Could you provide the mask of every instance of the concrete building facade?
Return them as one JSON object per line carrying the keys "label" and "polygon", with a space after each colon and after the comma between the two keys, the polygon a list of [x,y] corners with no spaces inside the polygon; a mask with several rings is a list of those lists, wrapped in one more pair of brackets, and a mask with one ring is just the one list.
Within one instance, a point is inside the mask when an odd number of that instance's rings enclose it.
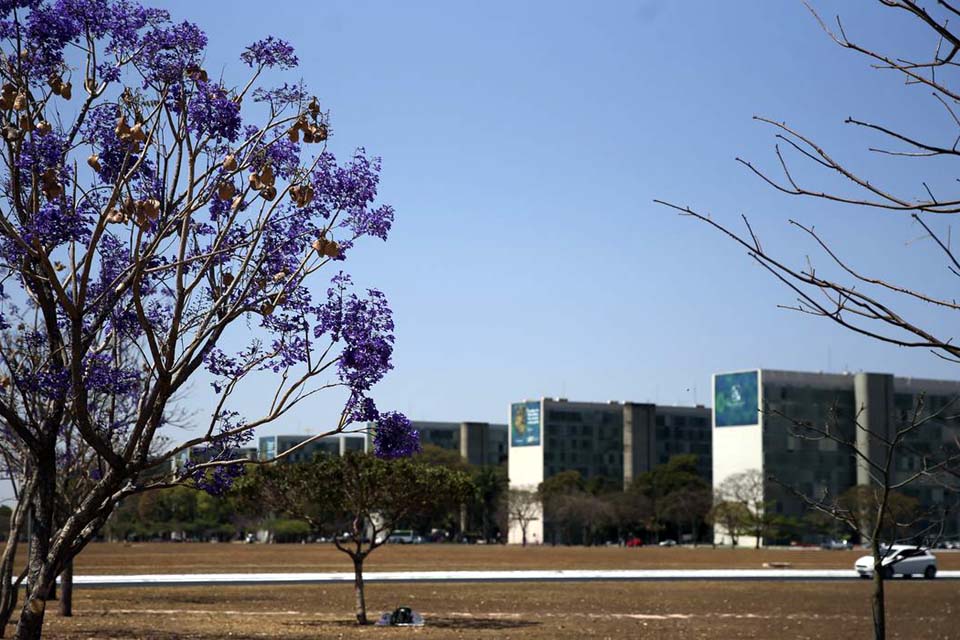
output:
{"label": "concrete building facade", "polygon": [[506,461],[508,455],[507,432],[507,424],[477,422],[456,422],[412,421],[413,427],[419,431],[421,444],[431,444],[445,449],[458,451],[468,463],[480,466],[496,466]]}
{"label": "concrete building facade", "polygon": [[[565,399],[542,398],[513,404],[510,408],[509,475],[511,488],[535,491],[544,480],[564,471],[575,470],[585,479],[599,478],[625,488],[639,475],[679,454],[691,453],[698,455],[698,466],[703,477],[709,481],[711,464],[711,409],[704,407],[672,407],[630,402],[572,402]],[[549,514],[543,514],[542,510],[528,528],[528,539],[546,540],[550,533]],[[511,523],[508,541],[515,544],[521,541],[521,533],[516,523]]]}
{"label": "concrete building facade", "polygon": [[[959,409],[960,382],[906,378],[883,373],[829,374],[761,369],[713,375],[713,485],[716,490],[730,475],[758,469],[764,477],[762,502],[786,518],[803,519],[808,508],[794,490],[808,496],[839,496],[855,485],[871,485],[869,466],[849,447],[827,438],[809,438],[800,425],[811,424],[821,428],[827,426],[843,440],[856,443],[856,450],[877,461],[887,451],[879,438],[889,438],[898,429],[909,423],[922,397],[925,414],[943,414],[924,423],[909,436],[908,449],[900,451],[894,461],[895,481],[901,481],[920,469],[922,454],[937,454],[956,445],[960,424],[954,417],[960,411],[942,412],[949,405]],[[917,482],[903,488],[902,492],[916,498],[923,507],[936,507],[944,502],[944,487],[936,482]],[[727,532],[718,527],[715,532],[716,542],[724,544],[731,540]],[[947,526],[953,536],[960,532],[960,521],[954,516]],[[753,537],[740,536],[740,545],[754,545]]]}
{"label": "concrete building facade", "polygon": [[[281,460],[291,463],[309,462],[318,454],[342,456],[348,451],[364,451],[368,449],[368,436],[364,433],[343,433],[322,438],[300,447],[286,456]],[[257,451],[259,460],[269,460],[300,445],[313,436],[307,435],[272,435],[260,437]]]}

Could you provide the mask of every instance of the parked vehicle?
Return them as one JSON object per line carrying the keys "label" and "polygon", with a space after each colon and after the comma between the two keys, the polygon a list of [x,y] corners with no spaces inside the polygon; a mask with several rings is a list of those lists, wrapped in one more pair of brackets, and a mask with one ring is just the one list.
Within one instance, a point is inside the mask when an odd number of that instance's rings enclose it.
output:
{"label": "parked vehicle", "polygon": [[676,540],[670,539],[666,539],[659,542],[659,546],[664,547],[672,547],[677,545],[677,544]]}
{"label": "parked vehicle", "polygon": [[643,542],[640,538],[636,537],[632,537],[626,540],[625,546],[629,548],[638,548],[643,546]]}
{"label": "parked vehicle", "polygon": [[820,544],[821,549],[832,550],[847,550],[853,548],[853,544],[847,540],[843,540],[829,539]]}
{"label": "parked vehicle", "polygon": [[[893,545],[886,550],[881,563],[881,570],[885,578],[891,578],[895,575],[901,575],[905,578],[909,578],[915,575],[921,575],[927,579],[933,579],[937,572],[937,559],[927,548],[907,545]],[[873,576],[874,561],[872,556],[863,556],[856,561],[855,568],[861,578],[869,578]]]}
{"label": "parked vehicle", "polygon": [[387,539],[387,543],[406,544],[413,544],[415,536],[412,530],[406,529],[397,529],[392,532]]}

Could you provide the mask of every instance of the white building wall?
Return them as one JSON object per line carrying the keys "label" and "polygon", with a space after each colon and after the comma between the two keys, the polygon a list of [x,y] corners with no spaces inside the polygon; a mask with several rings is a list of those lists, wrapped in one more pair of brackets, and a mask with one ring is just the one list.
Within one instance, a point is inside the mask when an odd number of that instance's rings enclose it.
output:
{"label": "white building wall", "polygon": [[[756,469],[763,471],[762,413],[758,413],[757,424],[738,426],[717,426],[717,416],[714,410],[712,434],[713,487],[715,492],[726,478],[734,474]],[[731,544],[732,540],[727,532],[722,527],[714,526],[714,539],[716,544]],[[762,408],[763,371],[758,371],[758,407]],[[755,543],[754,536],[738,536],[738,545],[752,547]],[[716,377],[723,374],[714,374],[712,384],[713,407],[717,408],[716,387]]]}
{"label": "white building wall", "polygon": [[[540,445],[513,446],[512,416],[508,408],[508,414],[512,417],[508,423],[508,471],[510,488],[536,491],[539,485],[544,480],[544,451],[545,435],[543,425],[543,401],[540,400]],[[529,523],[527,530],[528,543],[535,541],[543,542],[543,532],[542,505],[537,519]],[[508,544],[522,544],[522,534],[521,529],[517,523],[511,519],[509,523],[508,536]]]}

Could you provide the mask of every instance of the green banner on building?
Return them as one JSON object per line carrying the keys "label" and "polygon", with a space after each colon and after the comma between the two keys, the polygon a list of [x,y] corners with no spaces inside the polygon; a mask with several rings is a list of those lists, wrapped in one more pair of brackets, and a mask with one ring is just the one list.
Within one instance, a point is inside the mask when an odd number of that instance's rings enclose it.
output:
{"label": "green banner on building", "polygon": [[715,376],[714,405],[715,423],[717,427],[755,425],[759,423],[758,404],[758,371],[740,373],[720,374]]}

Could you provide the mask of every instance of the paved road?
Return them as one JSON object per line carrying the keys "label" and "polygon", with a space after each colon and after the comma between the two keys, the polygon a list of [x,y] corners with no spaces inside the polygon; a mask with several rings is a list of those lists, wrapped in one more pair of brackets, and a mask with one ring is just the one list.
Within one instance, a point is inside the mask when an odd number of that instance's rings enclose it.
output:
{"label": "paved road", "polygon": [[[517,571],[440,571],[368,572],[363,575],[366,583],[403,582],[492,582],[563,581],[671,581],[694,580],[747,581],[830,581],[859,579],[854,570],[735,569],[723,570],[706,569],[702,570],[539,570]],[[212,585],[288,584],[321,584],[353,582],[353,572],[328,572],[324,573],[243,573],[112,575],[76,575],[73,583],[79,587],[191,586]],[[936,579],[960,580],[960,571],[940,571]]]}

